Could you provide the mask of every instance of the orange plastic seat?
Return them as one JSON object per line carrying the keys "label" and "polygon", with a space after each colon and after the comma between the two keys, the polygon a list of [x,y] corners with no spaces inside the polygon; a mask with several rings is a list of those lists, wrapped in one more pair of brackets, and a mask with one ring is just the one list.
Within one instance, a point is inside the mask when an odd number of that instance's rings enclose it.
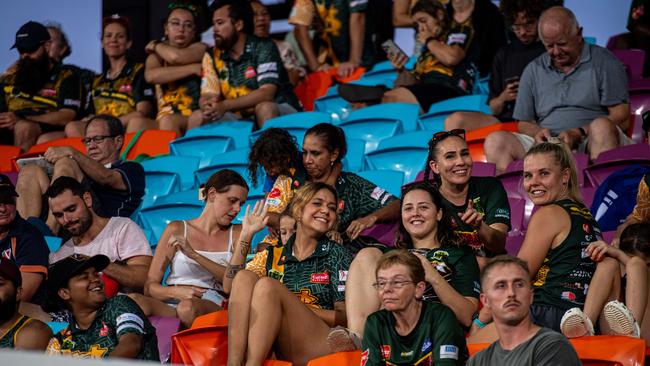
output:
{"label": "orange plastic seat", "polygon": [[4,145],[0,145],[0,172],[15,172],[16,168],[12,160],[14,158],[20,154],[21,150],[18,146]]}
{"label": "orange plastic seat", "polygon": [[85,154],[87,151],[86,147],[83,143],[81,137],[70,137],[58,139],[43,143],[34,145],[28,150],[26,154],[37,154],[44,153],[49,147],[54,146],[68,146],[73,148]]}
{"label": "orange plastic seat", "polygon": [[307,364],[307,366],[327,366],[331,365],[344,366],[359,366],[361,359],[361,350],[354,350],[356,351],[344,352],[340,352],[324,356],[314,359],[310,360]]}
{"label": "orange plastic seat", "polygon": [[265,360],[262,365],[265,366],[291,366],[294,365],[290,362],[278,360]]}
{"label": "orange plastic seat", "polygon": [[[163,130],[144,130],[136,142],[127,153],[126,160],[134,160],[138,155],[145,154],[151,157],[161,155],[169,154],[169,143],[174,140],[177,136],[176,132]],[[137,132],[132,132],[125,135],[122,151],[123,152],[129,144],[131,140]]]}
{"label": "orange plastic seat", "polygon": [[518,122],[508,122],[506,123],[500,123],[468,131],[466,135],[467,144],[470,151],[470,155],[474,161],[487,162],[484,150],[484,145],[485,139],[491,132],[500,131],[518,132]]}
{"label": "orange plastic seat", "polygon": [[470,357],[474,355],[482,350],[486,348],[491,344],[489,343],[478,343],[476,344],[467,344],[468,349]]}
{"label": "orange plastic seat", "polygon": [[215,312],[203,315],[196,318],[191,325],[191,329],[214,326],[221,327],[228,327],[228,310],[221,310]]}
{"label": "orange plastic seat", "polygon": [[219,327],[214,326],[192,329],[188,329],[172,335],[171,356],[170,360],[172,364],[197,365],[210,365],[221,366],[227,364],[227,354],[228,348],[227,344],[228,338],[228,331],[227,327]]}

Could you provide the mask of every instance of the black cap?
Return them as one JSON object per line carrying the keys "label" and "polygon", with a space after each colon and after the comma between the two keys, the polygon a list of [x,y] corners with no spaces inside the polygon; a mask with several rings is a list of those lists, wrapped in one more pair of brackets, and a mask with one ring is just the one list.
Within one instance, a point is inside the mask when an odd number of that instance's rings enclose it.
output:
{"label": "black cap", "polygon": [[45,26],[40,23],[32,21],[29,21],[20,27],[15,36],[15,42],[11,49],[16,48],[20,51],[33,52],[42,44],[49,40],[50,40],[50,35]]}
{"label": "black cap", "polygon": [[4,277],[13,283],[16,288],[22,286],[22,277],[21,273],[19,269],[15,263],[9,259],[0,256],[0,276]]}
{"label": "black cap", "polygon": [[0,174],[0,198],[9,197],[17,197],[19,196],[16,191],[13,183],[8,176],[4,175],[5,174]]}
{"label": "black cap", "polygon": [[65,258],[50,265],[48,273],[49,274],[48,283],[49,290],[55,293],[61,288],[65,286],[70,278],[80,273],[89,268],[94,268],[98,271],[101,271],[109,265],[110,261],[108,257],[104,255],[97,255],[90,257],[78,254],[74,254]]}

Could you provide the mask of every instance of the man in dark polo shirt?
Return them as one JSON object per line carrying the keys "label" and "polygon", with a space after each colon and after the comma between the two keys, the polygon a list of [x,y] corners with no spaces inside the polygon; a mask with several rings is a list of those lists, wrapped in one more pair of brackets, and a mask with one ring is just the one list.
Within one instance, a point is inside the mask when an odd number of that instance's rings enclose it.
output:
{"label": "man in dark polo shirt", "polygon": [[20,217],[16,211],[16,199],[18,195],[13,184],[7,176],[0,174],[0,257],[14,262],[20,270],[22,278],[22,292],[21,301],[26,302],[41,303],[44,297],[44,285],[47,272],[49,249],[41,233],[33,226]]}
{"label": "man in dark polo shirt", "polygon": [[129,217],[141,203],[145,185],[143,168],[140,164],[120,160],[119,155],[124,142],[124,127],[118,118],[108,115],[97,115],[90,120],[86,128],[84,142],[87,148],[87,154],[83,154],[75,149],[65,146],[49,148],[45,153],[44,158],[54,166],[51,180],[44,168],[37,165],[28,165],[22,168],[18,176],[17,190],[20,195],[17,202],[17,208],[23,217],[36,217],[45,220],[50,228],[57,229],[56,220],[47,211],[46,203],[42,198],[50,183],[60,176],[69,176],[89,185],[95,199],[93,209],[99,216],[108,217],[120,216]]}
{"label": "man in dark polo shirt", "polygon": [[213,121],[235,120],[242,118],[254,118],[260,128],[266,120],[282,115],[293,113],[301,109],[299,103],[294,94],[277,47],[270,38],[259,38],[253,35],[253,14],[249,3],[237,0],[218,0],[212,5],[213,13],[213,32],[216,46],[207,50],[203,60],[203,72],[200,107],[202,120],[189,122],[194,126]]}
{"label": "man in dark polo shirt", "polygon": [[9,70],[0,82],[0,134],[3,144],[13,133],[13,143],[26,151],[39,140],[44,141],[63,136],[64,126],[76,117],[81,106],[81,85],[79,77],[71,69],[62,68],[60,64],[49,58],[48,51],[51,46],[50,35],[44,25],[30,21],[22,26],[16,34],[16,40],[12,48],[16,48],[21,56],[14,69]]}

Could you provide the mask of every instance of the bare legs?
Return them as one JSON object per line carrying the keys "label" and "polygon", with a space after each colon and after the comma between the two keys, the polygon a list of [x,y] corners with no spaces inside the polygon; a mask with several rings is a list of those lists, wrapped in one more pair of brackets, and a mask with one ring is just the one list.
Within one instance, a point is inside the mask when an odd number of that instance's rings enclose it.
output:
{"label": "bare legs", "polygon": [[375,248],[365,248],[360,251],[352,262],[348,274],[348,279],[346,285],[346,309],[348,324],[348,328],[362,337],[364,333],[365,321],[370,314],[380,309],[381,304],[376,291],[372,286],[375,281],[375,269],[378,261],[382,254],[381,251]]}
{"label": "bare legs", "polygon": [[620,292],[620,271],[618,261],[610,257],[606,257],[599,263],[590,282],[587,297],[585,301],[583,313],[591,320],[592,324],[597,324],[601,312],[606,302],[617,299]]}
{"label": "bare legs", "polygon": [[197,317],[206,314],[222,309],[213,302],[201,299],[193,299],[180,301],[175,309],[161,301],[157,299],[142,295],[142,294],[133,293],[128,295],[141,307],[146,316],[156,316],[179,317],[184,328],[189,328]]}
{"label": "bare legs", "polygon": [[496,164],[496,174],[502,174],[507,168],[509,163],[515,160],[524,158],[525,153],[524,149],[518,138],[512,133],[505,131],[497,131],[488,135],[485,141],[484,146],[487,161]]}
{"label": "bare legs", "polygon": [[491,125],[499,123],[501,122],[494,116],[478,112],[454,112],[445,119],[444,126],[445,130],[464,129],[468,131]]}

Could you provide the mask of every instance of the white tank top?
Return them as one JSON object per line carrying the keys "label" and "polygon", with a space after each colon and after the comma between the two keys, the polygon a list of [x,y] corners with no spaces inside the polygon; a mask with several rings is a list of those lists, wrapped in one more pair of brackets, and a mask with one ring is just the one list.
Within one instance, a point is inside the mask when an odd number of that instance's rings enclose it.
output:
{"label": "white tank top", "polygon": [[[195,261],[191,259],[178,250],[175,254],[170,264],[170,272],[166,281],[167,285],[189,285],[221,291],[223,290],[221,283],[207,270]],[[229,233],[228,246],[226,252],[198,251],[197,252],[210,260],[227,267],[232,255],[231,251],[233,243],[233,226],[230,226]],[[183,219],[184,231],[183,237],[187,240],[187,222]]]}

